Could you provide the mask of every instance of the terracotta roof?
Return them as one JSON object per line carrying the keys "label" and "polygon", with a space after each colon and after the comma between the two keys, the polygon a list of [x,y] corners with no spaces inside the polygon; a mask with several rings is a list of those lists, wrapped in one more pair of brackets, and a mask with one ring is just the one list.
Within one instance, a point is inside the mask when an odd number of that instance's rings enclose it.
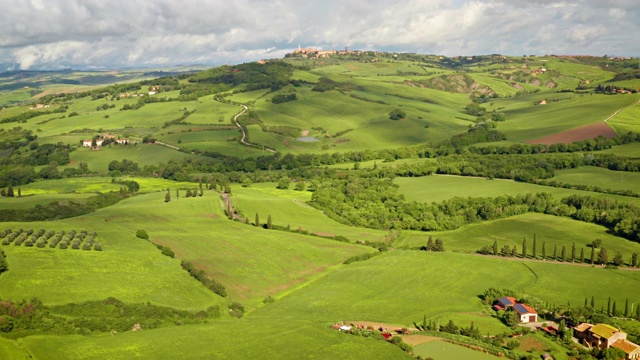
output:
{"label": "terracotta roof", "polygon": [[634,350],[638,349],[639,346],[629,341],[621,339],[622,340],[618,340],[612,344],[610,346],[621,350],[627,354],[631,354]]}
{"label": "terracotta roof", "polygon": [[580,332],[584,332],[594,326],[593,325],[588,323],[582,323],[577,326],[574,327],[574,329]]}
{"label": "terracotta roof", "polygon": [[514,305],[514,308],[520,315],[529,313],[533,314],[537,314],[537,312],[531,307],[525,304],[518,304]]}
{"label": "terracotta roof", "polygon": [[619,331],[618,329],[612,326],[605,324],[597,324],[591,328],[591,332],[594,334],[606,339],[610,338],[615,333]]}

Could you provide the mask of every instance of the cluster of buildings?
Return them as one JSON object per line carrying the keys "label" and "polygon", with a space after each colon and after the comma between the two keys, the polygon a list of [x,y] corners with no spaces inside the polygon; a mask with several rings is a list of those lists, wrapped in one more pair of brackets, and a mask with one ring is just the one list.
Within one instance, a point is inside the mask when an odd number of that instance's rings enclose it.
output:
{"label": "cluster of buildings", "polygon": [[496,303],[493,305],[493,309],[497,311],[504,310],[509,310],[517,312],[521,323],[527,323],[538,322],[538,314],[535,309],[528,305],[523,303],[519,303],[515,298],[511,297],[503,297],[498,299]]}
{"label": "cluster of buildings", "polygon": [[95,141],[95,146],[94,143],[94,139],[89,139],[83,140],[82,147],[90,147],[96,149],[101,147],[107,139],[118,144],[129,145],[129,139],[125,138],[117,138],[112,134],[105,133],[100,135]]}
{"label": "cluster of buildings", "polygon": [[299,44],[298,48],[291,53],[294,56],[301,56],[305,58],[310,57],[320,58],[324,58],[328,57],[332,55],[341,54],[346,54],[353,53],[346,47],[343,52],[342,50],[324,50],[312,48],[301,48]]}
{"label": "cluster of buildings", "polygon": [[594,325],[586,323],[582,323],[573,328],[574,336],[581,344],[588,348],[598,348],[604,350],[608,348],[615,348],[623,351],[626,355],[626,360],[640,359],[640,346],[627,340],[627,334],[616,328],[610,325],[604,324],[598,324]]}

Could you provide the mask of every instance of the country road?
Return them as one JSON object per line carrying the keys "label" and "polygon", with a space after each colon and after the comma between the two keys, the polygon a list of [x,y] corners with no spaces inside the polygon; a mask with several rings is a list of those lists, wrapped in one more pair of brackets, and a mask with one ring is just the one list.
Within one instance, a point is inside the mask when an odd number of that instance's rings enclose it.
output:
{"label": "country road", "polygon": [[[242,136],[240,140],[241,144],[252,147],[256,148],[257,146],[253,144],[246,142],[246,134],[245,129],[241,126],[237,120],[238,117],[245,113],[248,109],[246,105],[240,104],[239,105],[243,107],[243,110],[234,116],[233,120],[242,133]],[[276,151],[272,149],[267,148],[263,146],[263,150],[266,150],[272,153],[276,153]]]}
{"label": "country road", "polygon": [[627,107],[619,109],[610,116],[604,120],[605,123],[609,120],[614,117],[619,113],[624,110],[628,109],[639,104],[640,104],[640,98],[637,102]]}

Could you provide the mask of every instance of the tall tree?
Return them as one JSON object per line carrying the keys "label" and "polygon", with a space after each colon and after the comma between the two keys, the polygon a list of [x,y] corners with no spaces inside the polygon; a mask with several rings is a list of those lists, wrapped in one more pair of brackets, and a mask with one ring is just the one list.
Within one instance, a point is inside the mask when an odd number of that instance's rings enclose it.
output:
{"label": "tall tree", "polygon": [[537,257],[537,241],[535,232],[533,236],[532,255],[533,259],[536,259]]}
{"label": "tall tree", "polygon": [[612,306],[612,315],[613,317],[617,316],[617,307],[615,299]]}
{"label": "tall tree", "polygon": [[608,256],[606,248],[602,247],[601,248],[598,254],[598,260],[600,264],[605,265],[608,263]]}
{"label": "tall tree", "polygon": [[255,223],[254,223],[256,227],[259,227],[260,225],[259,216],[257,212],[255,215]]}
{"label": "tall tree", "polygon": [[631,257],[631,267],[637,267],[638,265],[638,254],[634,252]]}
{"label": "tall tree", "polygon": [[571,258],[571,262],[574,263],[576,259],[576,246],[575,241],[572,245]]}
{"label": "tall tree", "polygon": [[554,244],[553,255],[553,260],[556,261],[558,260],[557,255],[557,244]]}
{"label": "tall tree", "polygon": [[595,247],[591,247],[591,253],[590,260],[590,264],[595,264]]}
{"label": "tall tree", "polygon": [[563,245],[561,251],[561,260],[562,262],[566,262],[566,249],[565,245]]}
{"label": "tall tree", "polygon": [[624,317],[627,318],[629,317],[629,302],[628,297],[625,302],[625,304]]}
{"label": "tall tree", "polygon": [[619,252],[617,252],[612,261],[613,264],[617,266],[621,266],[624,265],[624,262],[622,254]]}
{"label": "tall tree", "polygon": [[590,304],[592,309],[595,310],[595,303],[594,296],[592,296],[591,299]]}
{"label": "tall tree", "polygon": [[269,213],[267,220],[267,227],[268,229],[272,229],[272,219],[270,214]]}
{"label": "tall tree", "polygon": [[168,187],[167,192],[165,196],[165,202],[170,202],[171,199],[170,190]]}
{"label": "tall tree", "polygon": [[581,248],[580,257],[580,263],[584,264],[585,260],[584,248]]}
{"label": "tall tree", "polygon": [[609,295],[607,306],[607,315],[610,316],[611,316],[611,298]]}
{"label": "tall tree", "polygon": [[527,257],[527,245],[526,236],[524,236],[522,244],[522,258],[526,259]]}
{"label": "tall tree", "polygon": [[179,190],[180,189],[176,188],[176,198],[179,198]]}
{"label": "tall tree", "polygon": [[9,186],[7,190],[7,196],[9,197],[13,197],[15,196],[13,187],[11,186]]}
{"label": "tall tree", "polygon": [[543,241],[542,248],[542,259],[545,260],[546,260],[546,241]]}
{"label": "tall tree", "polygon": [[493,255],[498,255],[498,245],[497,240],[494,240],[493,247]]}
{"label": "tall tree", "polygon": [[435,250],[434,245],[433,239],[431,235],[430,235],[427,242],[426,249],[428,251],[433,251]]}
{"label": "tall tree", "polygon": [[435,251],[442,252],[446,251],[445,250],[443,243],[443,241],[439,238],[437,238],[435,242]]}

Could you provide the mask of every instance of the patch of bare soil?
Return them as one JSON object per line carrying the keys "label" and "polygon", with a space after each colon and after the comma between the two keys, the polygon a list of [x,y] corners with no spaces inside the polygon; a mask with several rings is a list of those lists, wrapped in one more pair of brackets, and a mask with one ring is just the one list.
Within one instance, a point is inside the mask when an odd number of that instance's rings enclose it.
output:
{"label": "patch of bare soil", "polygon": [[531,144],[544,144],[548,145],[555,144],[568,144],[577,141],[596,138],[601,135],[607,138],[612,138],[616,136],[616,134],[605,122],[588,125],[554,134],[540,138],[525,141]]}
{"label": "patch of bare soil", "polygon": [[309,135],[309,130],[303,130],[301,133],[302,136],[305,137]]}
{"label": "patch of bare soil", "polygon": [[401,336],[403,341],[408,344],[412,346],[416,346],[425,343],[440,340],[440,339],[441,338],[424,335],[405,335]]}
{"label": "patch of bare soil", "polygon": [[335,236],[335,234],[323,232],[314,232],[315,235],[326,237],[331,237]]}
{"label": "patch of bare soil", "polygon": [[539,340],[533,337],[529,336],[520,339],[517,341],[521,344],[520,345],[518,349],[524,351],[533,351],[542,352],[546,350],[547,348],[546,344]]}

